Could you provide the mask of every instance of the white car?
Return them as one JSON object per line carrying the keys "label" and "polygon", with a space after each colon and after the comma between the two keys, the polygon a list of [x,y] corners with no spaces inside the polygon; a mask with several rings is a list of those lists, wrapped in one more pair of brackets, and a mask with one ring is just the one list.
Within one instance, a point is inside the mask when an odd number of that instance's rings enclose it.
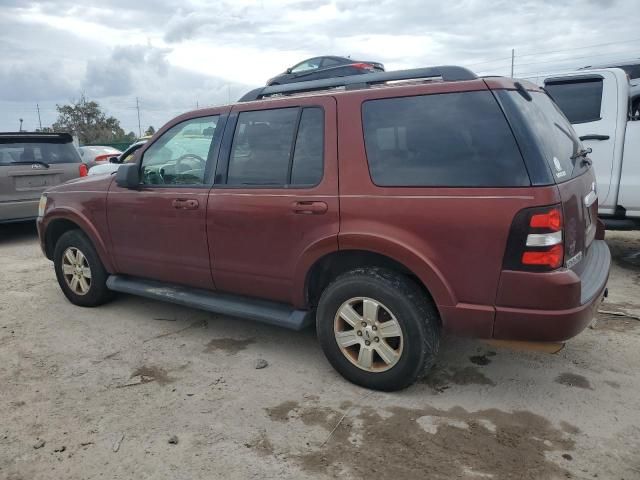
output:
{"label": "white car", "polygon": [[91,168],[93,166],[104,162],[108,162],[109,158],[122,155],[122,151],[108,146],[80,146],[78,149],[82,162],[86,164]]}
{"label": "white car", "polygon": [[640,95],[632,91],[628,72],[619,68],[594,68],[537,77],[533,80],[543,86],[572,124],[584,146],[590,150],[589,158],[593,161],[597,179],[599,214],[608,228],[640,229],[640,163],[638,159],[640,152],[640,117],[637,113]]}
{"label": "white car", "polygon": [[119,166],[124,163],[126,163],[132,159],[135,152],[149,140],[145,139],[134,143],[117,157],[117,160],[99,164],[91,167],[88,172],[88,175],[110,174],[118,170]]}

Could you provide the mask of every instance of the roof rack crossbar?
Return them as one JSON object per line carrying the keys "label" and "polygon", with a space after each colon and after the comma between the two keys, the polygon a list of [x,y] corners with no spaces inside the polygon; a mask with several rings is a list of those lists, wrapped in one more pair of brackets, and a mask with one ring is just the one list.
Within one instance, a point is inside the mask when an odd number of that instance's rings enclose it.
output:
{"label": "roof rack crossbar", "polygon": [[454,66],[438,66],[422,68],[364,74],[310,81],[263,87],[252,90],[239,99],[239,103],[257,100],[272,95],[308,92],[338,87],[344,87],[348,89],[366,88],[371,85],[392,81],[412,80],[428,78],[440,78],[444,81],[452,81],[473,80],[478,78],[474,73],[464,67]]}

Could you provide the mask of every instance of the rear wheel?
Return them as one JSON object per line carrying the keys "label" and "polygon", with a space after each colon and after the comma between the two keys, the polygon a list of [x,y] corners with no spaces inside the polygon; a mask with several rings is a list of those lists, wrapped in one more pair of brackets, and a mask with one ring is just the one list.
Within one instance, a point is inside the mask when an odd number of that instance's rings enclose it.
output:
{"label": "rear wheel", "polygon": [[54,266],[58,282],[65,296],[74,304],[89,307],[98,306],[108,301],[113,297],[113,293],[106,287],[106,281],[108,274],[104,268],[91,241],[80,230],[72,230],[63,234],[57,242],[54,251]]}
{"label": "rear wheel", "polygon": [[329,361],[339,373],[352,382],[368,388],[391,391],[404,388],[413,383],[432,366],[439,346],[440,330],[438,317],[434,307],[418,286],[407,277],[388,270],[376,268],[354,270],[342,275],[326,288],[321,297],[317,313],[317,330],[321,345]]}

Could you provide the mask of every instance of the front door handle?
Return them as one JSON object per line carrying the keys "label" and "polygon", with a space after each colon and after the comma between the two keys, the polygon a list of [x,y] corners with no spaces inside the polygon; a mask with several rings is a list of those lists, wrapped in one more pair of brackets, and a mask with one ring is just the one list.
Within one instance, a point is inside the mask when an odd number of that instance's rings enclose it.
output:
{"label": "front door handle", "polygon": [[324,202],[318,201],[299,201],[293,203],[292,208],[293,212],[297,214],[322,214],[326,213],[328,209],[328,205]]}
{"label": "front door handle", "polygon": [[199,202],[194,199],[174,199],[171,203],[173,208],[180,209],[193,210],[199,208]]}
{"label": "front door handle", "polygon": [[604,141],[609,139],[610,137],[609,135],[590,134],[586,135],[580,136],[580,140],[582,141],[589,140],[595,140]]}

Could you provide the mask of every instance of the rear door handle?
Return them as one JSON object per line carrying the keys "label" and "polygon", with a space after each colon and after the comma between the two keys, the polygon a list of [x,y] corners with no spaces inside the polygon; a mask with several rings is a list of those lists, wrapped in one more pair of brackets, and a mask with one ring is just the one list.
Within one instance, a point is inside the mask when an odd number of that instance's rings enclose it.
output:
{"label": "rear door handle", "polygon": [[199,208],[199,202],[194,199],[174,199],[171,203],[173,208],[180,209],[193,210]]}
{"label": "rear door handle", "polygon": [[326,213],[328,209],[328,205],[324,202],[318,201],[300,201],[292,203],[292,209],[294,213],[299,214],[322,214]]}
{"label": "rear door handle", "polygon": [[578,137],[582,140],[580,141],[591,140],[595,140],[604,141],[609,139],[610,137],[609,135],[589,134]]}

